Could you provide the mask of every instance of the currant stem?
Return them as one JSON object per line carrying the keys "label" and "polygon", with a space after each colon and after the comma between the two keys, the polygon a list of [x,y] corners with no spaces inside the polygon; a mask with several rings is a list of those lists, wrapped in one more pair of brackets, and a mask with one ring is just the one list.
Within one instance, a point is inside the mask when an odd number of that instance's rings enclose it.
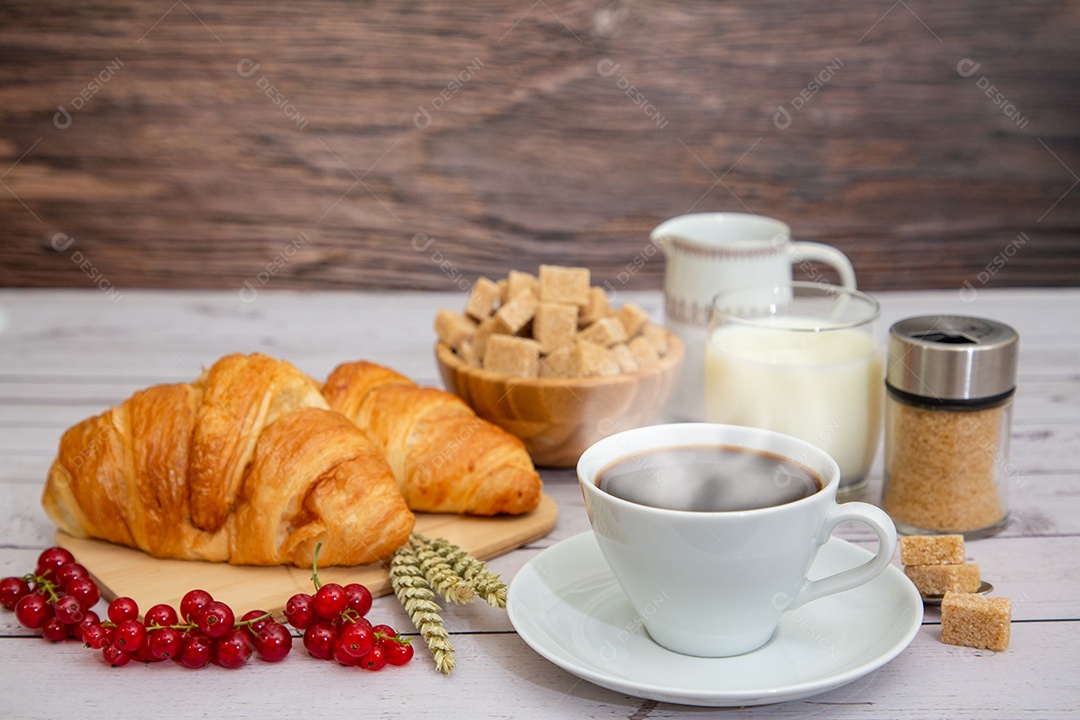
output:
{"label": "currant stem", "polygon": [[[197,624],[193,622],[189,623],[181,623],[169,625],[150,624],[145,626],[147,632],[168,628],[187,632],[197,628]],[[235,622],[235,627],[240,627],[249,626],[268,618],[273,619],[272,613],[267,612],[255,618]],[[103,627],[110,627],[115,628],[116,624],[109,620],[105,620],[98,623]]]}
{"label": "currant stem", "polygon": [[317,563],[318,555],[322,544],[320,541],[317,545],[313,555],[312,572],[311,578],[315,587],[316,591],[321,588],[322,585],[318,578],[317,569]]}
{"label": "currant stem", "polygon": [[33,574],[26,574],[23,579],[27,582],[33,585],[36,589],[44,591],[48,596],[50,603],[54,603],[59,600],[59,596],[56,592],[56,584],[44,577]]}

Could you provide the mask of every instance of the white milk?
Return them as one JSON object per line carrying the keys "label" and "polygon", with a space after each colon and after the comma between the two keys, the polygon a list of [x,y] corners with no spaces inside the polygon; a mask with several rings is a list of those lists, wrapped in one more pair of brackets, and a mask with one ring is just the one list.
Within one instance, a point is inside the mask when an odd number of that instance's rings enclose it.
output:
{"label": "white milk", "polygon": [[[731,326],[717,329],[709,339],[706,352],[706,418],[711,422],[751,426],[780,432],[808,441],[830,454],[838,463],[844,483],[860,481],[867,474],[877,448],[882,416],[884,359],[871,333],[858,329],[837,329],[820,332],[793,331],[751,326]],[[802,327],[804,321],[794,318],[783,318],[785,325]],[[806,320],[807,327],[819,324]]]}

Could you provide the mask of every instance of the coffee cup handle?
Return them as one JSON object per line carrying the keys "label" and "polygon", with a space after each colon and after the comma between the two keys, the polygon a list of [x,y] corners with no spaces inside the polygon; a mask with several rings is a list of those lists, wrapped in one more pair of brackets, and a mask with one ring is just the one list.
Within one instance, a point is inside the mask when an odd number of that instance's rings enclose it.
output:
{"label": "coffee cup handle", "polygon": [[882,572],[891,562],[897,542],[895,526],[889,516],[877,506],[861,502],[850,502],[841,504],[834,504],[823,524],[818,538],[819,546],[826,543],[834,528],[843,521],[857,521],[869,526],[877,536],[878,546],[875,556],[861,565],[818,580],[805,579],[794,595],[793,601],[786,609],[793,609],[818,598],[848,590],[870,581]]}
{"label": "coffee cup handle", "polygon": [[845,288],[851,290],[857,290],[855,272],[852,264],[844,253],[834,247],[820,243],[804,241],[791,242],[791,253],[793,262],[800,263],[806,260],[821,262],[834,268],[838,273],[841,285]]}

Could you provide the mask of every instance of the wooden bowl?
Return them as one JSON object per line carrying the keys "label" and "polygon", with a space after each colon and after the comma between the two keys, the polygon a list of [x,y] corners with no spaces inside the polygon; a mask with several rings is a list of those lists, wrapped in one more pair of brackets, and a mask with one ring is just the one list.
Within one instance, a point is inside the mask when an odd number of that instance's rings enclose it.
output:
{"label": "wooden bowl", "polygon": [[598,440],[613,433],[649,424],[660,419],[681,372],[685,347],[677,337],[668,331],[669,349],[656,367],[617,376],[563,379],[514,377],[469,366],[441,341],[436,346],[436,360],[446,389],[462,398],[479,416],[505,429],[522,440],[536,465],[550,467],[573,467],[584,450]]}

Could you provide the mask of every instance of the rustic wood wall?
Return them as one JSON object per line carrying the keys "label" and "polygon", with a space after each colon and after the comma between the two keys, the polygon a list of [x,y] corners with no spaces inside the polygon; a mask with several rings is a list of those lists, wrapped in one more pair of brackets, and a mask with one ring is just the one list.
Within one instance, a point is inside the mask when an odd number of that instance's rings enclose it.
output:
{"label": "rustic wood wall", "polygon": [[648,230],[667,217],[690,211],[750,211],[789,220],[798,237],[832,243],[851,255],[864,288],[1059,285],[1080,283],[1080,4],[1069,2],[882,0],[629,2],[617,0],[435,0],[424,2],[137,0],[1,0],[0,28],[0,284],[12,286],[359,288],[453,289],[477,276],[550,262],[590,265],[596,277],[638,288],[660,287],[664,264],[648,249]]}

